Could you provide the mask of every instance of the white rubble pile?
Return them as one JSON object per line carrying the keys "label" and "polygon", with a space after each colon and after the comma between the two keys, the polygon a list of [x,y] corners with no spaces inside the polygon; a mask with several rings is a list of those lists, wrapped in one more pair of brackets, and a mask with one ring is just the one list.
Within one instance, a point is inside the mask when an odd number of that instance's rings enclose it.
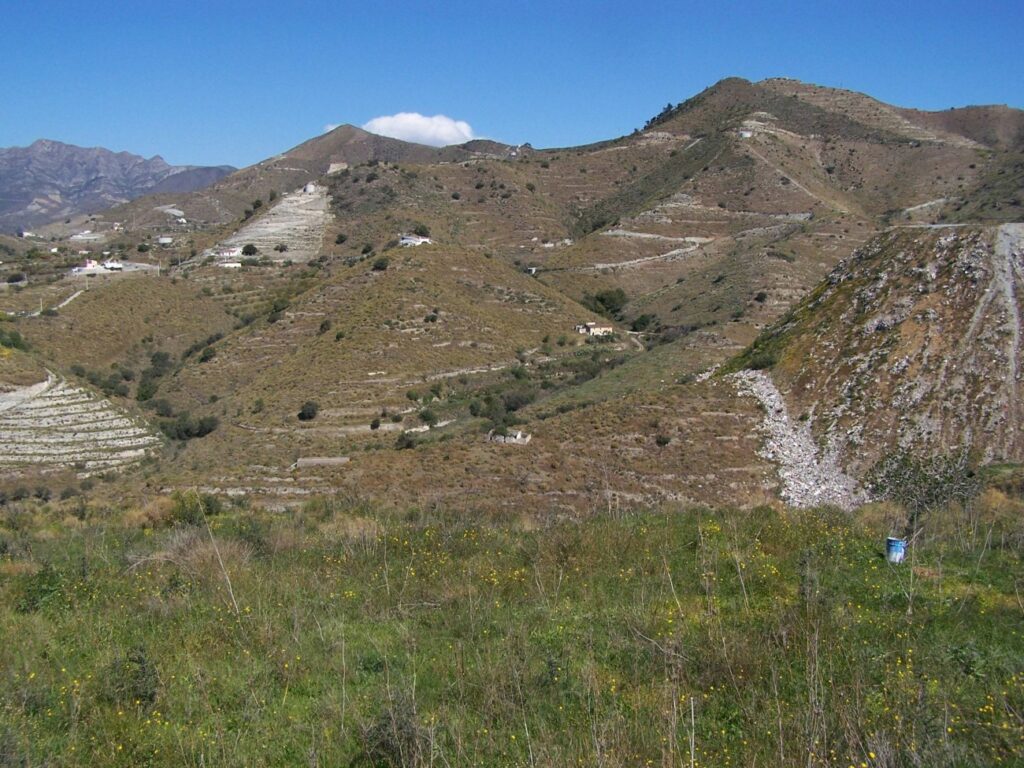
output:
{"label": "white rubble pile", "polygon": [[740,394],[757,398],[764,411],[761,428],[765,441],[760,455],[776,464],[782,485],[781,495],[784,501],[796,507],[808,507],[829,504],[845,509],[850,509],[866,501],[867,497],[854,480],[842,470],[835,452],[829,451],[821,456],[812,436],[809,421],[795,422],[791,419],[781,394],[767,374],[762,371],[743,370],[731,376]]}

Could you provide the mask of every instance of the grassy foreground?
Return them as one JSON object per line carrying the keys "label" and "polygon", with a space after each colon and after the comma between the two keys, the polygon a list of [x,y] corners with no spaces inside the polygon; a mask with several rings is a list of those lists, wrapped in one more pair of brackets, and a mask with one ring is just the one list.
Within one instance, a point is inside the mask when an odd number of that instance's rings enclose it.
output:
{"label": "grassy foreground", "polygon": [[982,526],[971,547],[951,536],[927,539],[914,548],[914,564],[887,565],[877,530],[837,512],[667,510],[632,516],[512,526],[427,513],[383,514],[352,504],[317,502],[287,516],[234,507],[206,516],[188,499],[162,500],[128,514],[7,504],[0,536],[0,765],[300,765],[875,766],[1017,764],[1024,762],[1024,616],[1018,534]]}

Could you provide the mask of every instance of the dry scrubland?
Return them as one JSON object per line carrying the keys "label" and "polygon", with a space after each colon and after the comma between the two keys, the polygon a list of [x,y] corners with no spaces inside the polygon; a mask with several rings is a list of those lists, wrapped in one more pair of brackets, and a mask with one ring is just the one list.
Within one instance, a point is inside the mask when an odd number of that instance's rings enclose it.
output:
{"label": "dry scrubland", "polygon": [[[540,151],[482,141],[435,151],[344,126],[190,195],[136,201],[98,218],[132,223],[116,253],[153,240],[168,226],[168,206],[187,215],[173,248],[149,254],[175,263],[168,276],[106,279],[56,310],[75,285],[57,278],[69,254],[1,240],[6,288],[0,334],[0,405],[52,374],[57,396],[0,413],[1,453],[58,456],[90,437],[79,416],[104,412],[125,434],[134,468],[116,474],[82,456],[0,476],[0,765],[788,765],[872,768],[1024,763],[1024,604],[1021,599],[1022,504],[1019,459],[1021,240],[1021,202],[1021,113],[991,107],[921,115],[855,94],[778,79],[757,84],[731,78],[660,114],[634,135],[585,147]],[[967,436],[975,443],[967,486],[982,476],[988,488],[958,505],[857,506],[873,465],[889,449],[944,455]],[[915,530],[909,563],[891,567],[881,555],[886,534]],[[225,269],[203,254],[221,243],[257,246],[238,269]],[[583,320],[613,324],[614,338],[585,340],[572,329]],[[529,445],[488,443],[486,434],[524,429]],[[434,244],[401,249],[399,235],[428,232]],[[779,497],[806,508],[826,498],[851,509],[785,509]],[[281,197],[315,180],[329,196]],[[305,200],[313,215],[287,213]]]}
{"label": "dry scrubland", "polygon": [[6,764],[115,765],[530,765],[873,766],[1017,764],[1024,758],[1024,680],[1021,676],[1024,619],[1019,590],[1022,509],[999,490],[991,489],[968,512],[931,513],[909,561],[898,568],[885,563],[881,548],[895,508],[871,506],[854,517],[830,511],[669,509],[628,515],[598,515],[583,523],[533,515],[516,522],[424,511],[386,512],[348,501],[318,501],[284,516],[185,496],[154,499],[138,509],[99,508],[80,501],[7,505],[0,523],[0,670],[0,753]]}

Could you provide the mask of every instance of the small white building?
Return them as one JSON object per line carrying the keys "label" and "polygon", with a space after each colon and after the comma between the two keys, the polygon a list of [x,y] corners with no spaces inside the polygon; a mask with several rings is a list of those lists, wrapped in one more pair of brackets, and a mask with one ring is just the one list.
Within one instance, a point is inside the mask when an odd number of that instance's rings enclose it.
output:
{"label": "small white building", "polygon": [[72,268],[71,272],[73,275],[82,276],[101,274],[105,272],[104,268],[94,259],[88,258],[80,265]]}
{"label": "small white building", "polygon": [[236,259],[242,255],[242,247],[229,247],[221,248],[216,251],[216,256],[221,259]]}
{"label": "small white building", "polygon": [[241,262],[233,261],[227,261],[223,262],[219,262],[218,266],[228,269],[241,269],[242,265]]}
{"label": "small white building", "polygon": [[578,324],[573,328],[579,334],[596,337],[612,335],[615,329],[611,326],[602,326],[592,322],[585,322],[587,323]]}
{"label": "small white building", "polygon": [[157,238],[157,244],[162,246],[166,246],[173,245],[174,241],[173,237],[167,236],[161,236]]}
{"label": "small white building", "polygon": [[532,435],[528,433],[518,430],[504,434],[497,433],[492,430],[488,434],[488,441],[501,444],[526,445],[531,441]]}
{"label": "small white building", "polygon": [[399,245],[404,247],[415,246],[426,244],[432,244],[432,240],[430,237],[426,237],[415,235],[400,235]]}

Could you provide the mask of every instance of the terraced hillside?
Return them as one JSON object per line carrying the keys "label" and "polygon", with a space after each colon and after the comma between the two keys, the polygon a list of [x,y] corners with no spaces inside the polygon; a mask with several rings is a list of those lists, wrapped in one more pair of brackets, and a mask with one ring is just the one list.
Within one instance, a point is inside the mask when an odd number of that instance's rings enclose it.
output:
{"label": "terraced hillside", "polygon": [[[983,429],[991,458],[1017,456],[1015,389],[990,377],[991,370],[1016,369],[1009,295],[1017,296],[1014,261],[1016,230],[932,229],[954,214],[970,220],[981,209],[1009,216],[1013,194],[1012,114],[987,133],[975,119],[923,119],[858,94],[785,81],[754,83],[730,78],[652,118],[641,132],[591,146],[544,150],[479,142],[442,150],[396,142],[346,127],[251,167],[200,194],[176,198],[173,209],[217,224],[192,231],[169,278],[129,287],[109,306],[86,294],[58,313],[18,321],[40,358],[67,368],[93,358],[128,379],[160,355],[162,374],[147,380],[153,408],[220,420],[217,431],[177,447],[147,480],[168,487],[191,485],[289,501],[338,489],[410,505],[426,499],[452,506],[552,505],[569,513],[659,500],[754,503],[779,495],[798,506],[824,500],[848,506],[863,498],[857,480],[882,449],[898,441],[942,450],[966,429]],[[868,333],[842,295],[851,284],[871,307],[873,280],[883,281],[875,310],[908,333],[897,344],[887,319]],[[186,252],[256,245],[257,261],[232,270]],[[916,378],[902,390],[875,369],[889,349],[900,348]],[[966,285],[944,255],[912,263],[926,249],[980,250]],[[968,329],[961,381],[939,362],[958,322]],[[709,371],[731,359],[771,371],[708,381]],[[573,327],[586,321],[611,325],[613,340],[584,339]],[[489,443],[486,435],[522,431],[531,435],[528,445]],[[434,244],[400,249],[401,234],[427,232]],[[128,331],[105,345],[97,317]],[[963,415],[948,419],[939,400],[946,387]],[[916,329],[931,311],[942,320],[943,333]],[[18,300],[25,308],[44,295],[34,284]],[[238,218],[257,196],[268,202],[243,222]],[[278,195],[314,180],[317,192]]]}
{"label": "terraced hillside", "polygon": [[49,470],[74,469],[84,475],[125,467],[137,463],[161,442],[152,431],[113,406],[109,401],[50,374],[44,382],[0,392],[0,471],[24,468]]}
{"label": "terraced hillside", "polygon": [[265,214],[246,224],[205,254],[214,256],[220,261],[237,261],[240,255],[226,256],[220,255],[224,250],[241,249],[247,245],[254,245],[260,257],[281,261],[285,260],[305,262],[319,255],[325,228],[328,220],[328,203],[325,187],[311,184],[282,196]]}

